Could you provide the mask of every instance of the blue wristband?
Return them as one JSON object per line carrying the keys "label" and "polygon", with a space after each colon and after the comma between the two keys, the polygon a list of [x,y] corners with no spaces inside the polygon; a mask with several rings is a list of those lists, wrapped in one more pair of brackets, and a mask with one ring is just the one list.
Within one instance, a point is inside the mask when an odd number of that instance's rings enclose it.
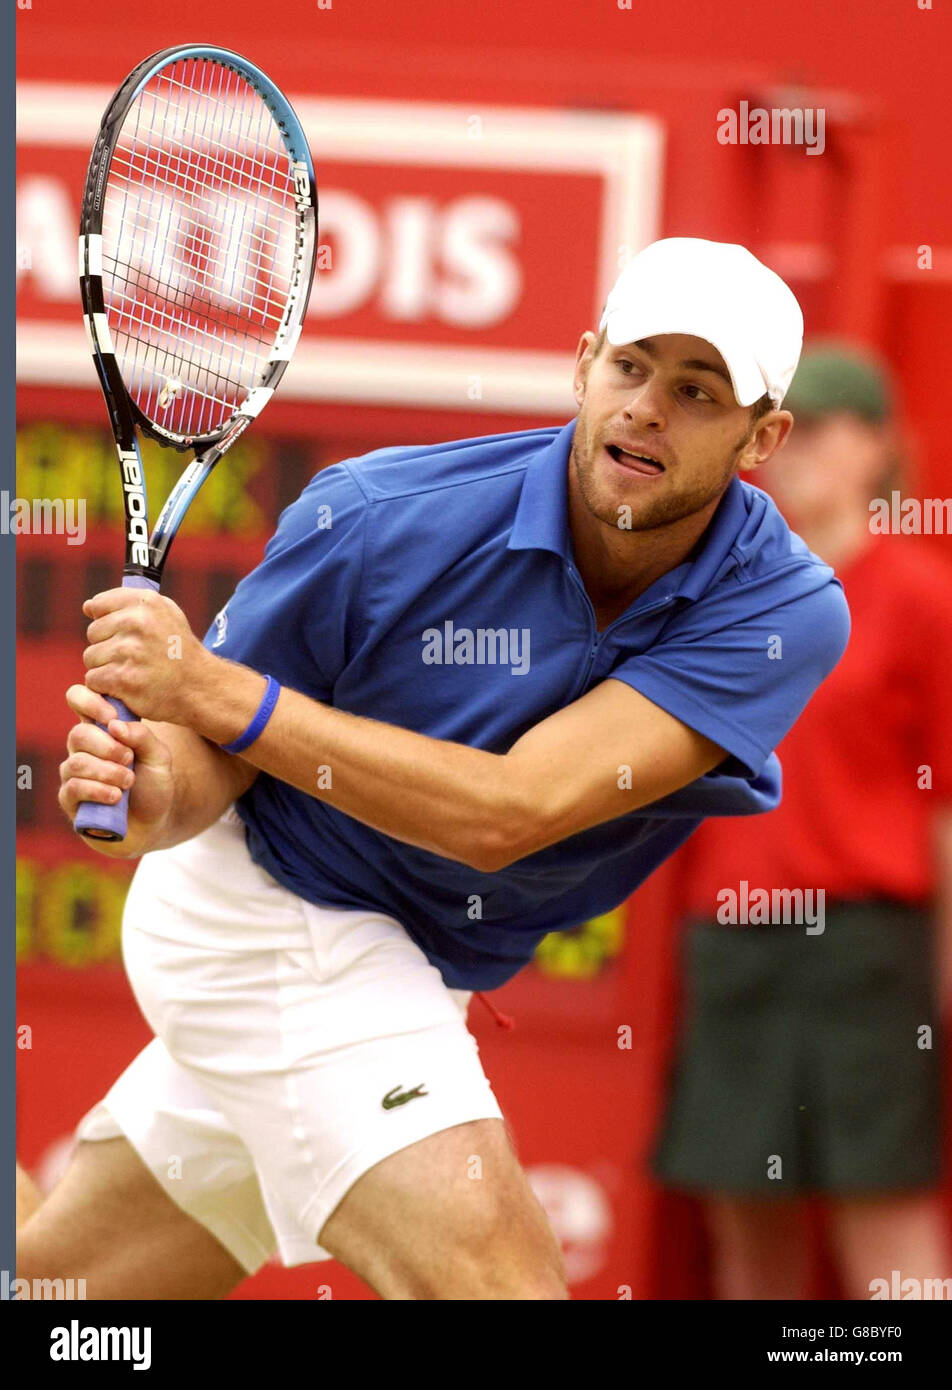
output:
{"label": "blue wristband", "polygon": [[251,722],[243,733],[231,743],[219,745],[227,754],[237,754],[243,751],[261,735],[275,708],[281,689],[280,685],[270,674],[267,678],[267,687],[261,702]]}

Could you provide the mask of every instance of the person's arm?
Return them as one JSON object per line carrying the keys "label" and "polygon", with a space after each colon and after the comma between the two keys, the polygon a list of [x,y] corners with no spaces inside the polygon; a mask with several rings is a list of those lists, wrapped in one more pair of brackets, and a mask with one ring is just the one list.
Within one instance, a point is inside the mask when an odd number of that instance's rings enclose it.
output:
{"label": "person's arm", "polygon": [[[127,836],[120,842],[88,838],[87,845],[110,858],[134,858],[151,850],[167,848],[188,839],[210,826],[254,781],[259,771],[241,758],[225,754],[190,729],[168,723],[156,723],[146,720],[127,723],[115,719],[115,712],[102,696],[78,684],[67,691],[67,702],[82,721],[70,730],[67,741],[68,756],[60,766],[59,804],[72,823],[80,802],[88,801],[115,804],[124,789],[131,787]],[[97,727],[96,720],[108,725],[108,731]],[[134,775],[130,766],[134,754],[136,761]]]}
{"label": "person's arm", "polygon": [[[623,683],[610,680],[531,729],[503,756],[341,712],[295,691],[284,690],[264,732],[242,755],[245,761],[397,839],[490,873],[584,829],[637,809],[693,781],[723,761],[724,750]],[[90,647],[84,653],[89,688],[118,695],[148,718],[183,725],[216,744],[233,742],[249,725],[265,692],[265,678],[249,668],[218,658],[194,638],[181,611],[169,599],[143,591],[114,590],[88,601]],[[167,659],[172,637],[178,659]]]}
{"label": "person's arm", "polygon": [[[283,691],[263,734],[242,755],[257,767],[393,837],[490,873],[589,827],[642,807],[697,779],[724,759],[725,751],[625,685],[610,680],[526,732],[504,756],[437,739],[330,708],[294,691]],[[228,664],[224,670],[207,667],[206,681],[193,689],[188,718],[193,727],[215,741],[229,741],[250,724],[264,689],[263,679],[248,669]]]}

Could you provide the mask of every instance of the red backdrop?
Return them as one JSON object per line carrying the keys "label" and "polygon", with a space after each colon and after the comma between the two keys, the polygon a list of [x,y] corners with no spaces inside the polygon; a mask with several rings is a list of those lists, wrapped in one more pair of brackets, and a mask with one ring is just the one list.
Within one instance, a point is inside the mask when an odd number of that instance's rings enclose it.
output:
{"label": "red backdrop", "polygon": [[[108,439],[81,334],[73,273],[76,210],[88,144],[81,125],[97,98],[146,53],[170,43],[205,37],[248,53],[298,101],[333,100],[328,112],[306,106],[326,208],[325,234],[337,260],[327,295],[362,245],[364,282],[339,313],[322,312],[320,283],[302,354],[274,404],[216,477],[176,545],[169,588],[200,628],[259,554],[273,517],[317,467],[371,446],[521,428],[569,418],[560,373],[617,263],[646,237],[679,234],[743,240],[793,283],[813,333],[848,332],[881,347],[894,365],[917,450],[919,491],[937,496],[948,490],[949,397],[939,351],[952,308],[952,210],[944,105],[948,13],[807,0],[765,7],[730,0],[717,7],[547,4],[446,6],[441,0],[320,5],[289,0],[269,28],[249,0],[205,6],[199,24],[182,0],[116,17],[50,0],[19,15],[21,249],[18,258],[21,341],[19,493],[86,497],[90,532],[83,547],[67,548],[63,537],[20,537],[18,764],[31,770],[20,795],[20,1021],[30,1026],[32,1047],[21,1049],[20,1143],[23,1159],[56,1167],[55,1146],[148,1037],[115,959],[124,871],[82,852],[56,819],[56,769],[69,719],[61,694],[80,669],[82,597],[113,580],[120,555]],[[576,1297],[703,1297],[704,1252],[692,1204],[660,1194],[644,1171],[677,1010],[673,931],[678,873],[675,861],[615,917],[545,946],[538,962],[496,997],[519,1026],[508,1035],[477,1013],[473,1020],[490,1076],[565,1245]],[[718,145],[716,112],[741,100],[788,105],[794,90],[827,112],[827,157],[813,160],[801,150]],[[336,1265],[290,1273],[270,1267],[240,1291],[246,1297],[368,1296]],[[448,259],[450,226],[493,253],[482,261],[497,306],[486,322],[467,320],[466,291],[480,288]],[[382,153],[339,137],[369,100],[386,102]],[[444,133],[460,123],[451,154],[439,160],[427,131]],[[172,464],[155,450],[148,462],[157,495]],[[526,110],[545,120],[534,138],[518,134]],[[834,1290],[821,1267],[816,1291]]]}

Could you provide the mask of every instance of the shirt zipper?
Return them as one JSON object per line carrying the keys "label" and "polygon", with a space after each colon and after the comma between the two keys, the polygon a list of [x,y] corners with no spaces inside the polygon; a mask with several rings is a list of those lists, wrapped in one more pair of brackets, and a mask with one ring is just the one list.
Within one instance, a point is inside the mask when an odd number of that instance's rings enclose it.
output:
{"label": "shirt zipper", "polygon": [[[590,599],[577,571],[573,566],[569,566],[569,572],[585,602],[590,620],[592,642],[585,670],[570,699],[569,704],[578,698],[586,686],[602,642],[625,616],[621,615],[616,619],[600,634],[598,633],[596,616]],[[674,603],[676,595],[669,593],[638,613],[638,617],[646,616]]]}

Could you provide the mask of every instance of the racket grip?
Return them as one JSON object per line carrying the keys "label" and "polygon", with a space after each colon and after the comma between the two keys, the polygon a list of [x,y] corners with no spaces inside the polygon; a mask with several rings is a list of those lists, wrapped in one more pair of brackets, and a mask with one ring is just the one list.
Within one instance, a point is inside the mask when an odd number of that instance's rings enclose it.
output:
{"label": "racket grip", "polygon": [[[129,790],[124,790],[118,802],[110,804],[94,802],[84,802],[79,805],[74,822],[76,832],[89,838],[119,842],[125,838],[128,822]],[[159,586],[153,581],[138,575],[126,575],[123,580],[122,587],[146,588],[157,590]],[[114,708],[118,719],[128,722],[134,721],[136,717],[120,699],[109,696],[108,701]]]}
{"label": "racket grip", "polygon": [[[79,805],[73,827],[78,833],[93,839],[120,841],[125,838],[128,822],[129,790],[123,790],[120,800],[115,803],[84,802]],[[117,718],[124,721],[133,721],[136,717],[121,700],[113,697],[106,697],[115,710]]]}

